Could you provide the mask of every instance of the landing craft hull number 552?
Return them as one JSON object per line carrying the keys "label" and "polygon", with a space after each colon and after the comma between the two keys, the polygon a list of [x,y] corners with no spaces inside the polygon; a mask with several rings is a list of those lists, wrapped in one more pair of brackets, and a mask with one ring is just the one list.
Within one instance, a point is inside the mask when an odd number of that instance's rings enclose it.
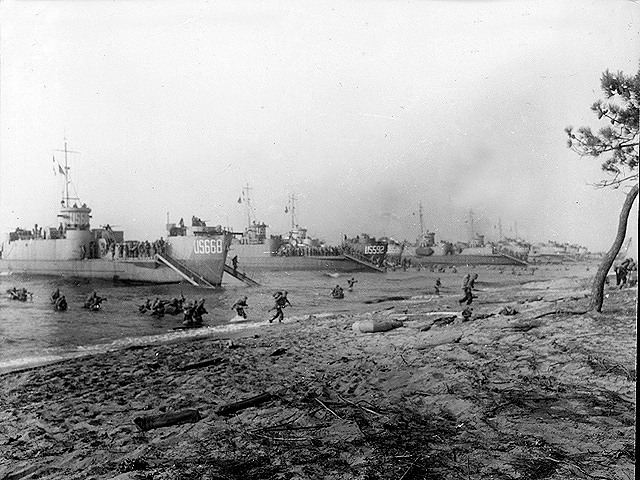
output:
{"label": "landing craft hull number 552", "polygon": [[194,241],[194,253],[199,254],[218,254],[223,252],[223,239],[200,239]]}

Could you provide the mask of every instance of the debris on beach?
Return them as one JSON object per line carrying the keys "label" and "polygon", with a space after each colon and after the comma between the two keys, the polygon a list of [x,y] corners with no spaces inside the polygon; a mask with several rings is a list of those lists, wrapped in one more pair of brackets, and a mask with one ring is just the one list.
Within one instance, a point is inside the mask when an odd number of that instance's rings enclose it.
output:
{"label": "debris on beach", "polygon": [[426,337],[422,339],[420,344],[415,347],[417,350],[421,350],[440,345],[452,343],[459,343],[463,335],[458,331],[446,331],[444,332],[433,333]]}
{"label": "debris on beach", "polygon": [[391,320],[366,320],[356,321],[352,326],[352,330],[362,333],[367,333],[384,332],[392,330],[403,326],[403,322],[399,320]]}
{"label": "debris on beach", "polygon": [[218,409],[216,413],[220,416],[230,415],[239,411],[250,407],[257,406],[270,400],[275,396],[268,392],[264,393],[260,394],[238,402],[228,404]]}
{"label": "debris on beach", "polygon": [[142,431],[147,431],[158,428],[183,424],[188,423],[195,423],[202,419],[200,413],[196,410],[185,410],[182,411],[156,415],[143,417],[136,417],[134,420],[135,425]]}
{"label": "debris on beach", "polygon": [[[462,322],[461,309],[446,307],[457,294],[435,302],[388,308],[384,302],[369,313],[310,314],[304,320],[285,322],[277,329],[259,328],[238,333],[129,348],[0,375],[0,403],[7,406],[0,415],[0,478],[83,479],[117,479],[242,478],[246,480],[309,478],[361,479],[476,478],[560,479],[571,478],[632,478],[635,469],[636,317],[637,293],[630,289],[611,290],[610,310],[602,315],[582,314],[583,303],[551,303],[549,296],[571,299],[582,291],[580,279],[565,281],[559,288],[546,289],[560,281],[553,279],[522,289],[486,290],[487,302],[475,308],[469,322]],[[360,335],[360,326],[395,322],[402,327],[380,335]],[[518,299],[546,291],[544,304],[518,304]],[[517,304],[518,315],[498,313]],[[149,433],[141,428],[169,427]]]}
{"label": "debris on beach", "polygon": [[515,315],[519,313],[516,309],[510,306],[504,306],[499,312],[500,315],[510,316]]}
{"label": "debris on beach", "polygon": [[225,360],[219,357],[213,359],[187,364],[178,368],[178,370],[184,371],[208,367],[209,366],[217,365],[223,362]]}

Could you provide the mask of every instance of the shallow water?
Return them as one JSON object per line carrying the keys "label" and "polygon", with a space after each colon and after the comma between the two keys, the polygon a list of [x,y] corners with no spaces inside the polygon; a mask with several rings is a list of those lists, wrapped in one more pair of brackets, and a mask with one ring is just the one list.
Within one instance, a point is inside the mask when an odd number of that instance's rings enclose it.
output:
{"label": "shallow water", "polygon": [[[277,290],[286,290],[293,306],[285,310],[285,319],[302,318],[308,314],[331,313],[351,314],[385,308],[394,303],[378,301],[387,297],[406,297],[432,295],[436,278],[442,278],[441,294],[454,298],[459,296],[462,277],[467,272],[479,273],[477,287],[488,289],[512,288],[522,283],[569,275],[565,266],[542,267],[533,277],[517,267],[512,275],[510,267],[501,274],[490,266],[473,267],[459,267],[455,273],[450,269],[443,273],[431,272],[427,269],[378,273],[342,274],[338,277],[321,272],[268,272],[255,277],[261,287],[248,288],[232,279],[219,290],[203,289],[183,284],[167,285],[125,286],[97,280],[77,280],[17,275],[0,276],[0,372],[55,360],[112,350],[122,347],[208,334],[214,331],[225,332],[265,324],[273,313],[267,310],[273,306],[272,293]],[[138,313],[138,306],[148,299],[177,297],[182,294],[190,300],[204,298],[209,314],[204,317],[205,328],[175,331],[175,327],[181,326],[182,316],[153,317]],[[249,297],[248,321],[234,323],[235,312],[230,308],[237,298],[244,295]],[[107,299],[100,312],[90,312],[81,308],[86,297],[94,291]],[[54,311],[48,297],[57,286],[69,302],[69,310],[62,312]],[[33,301],[22,302],[10,300],[6,290],[15,287],[24,288],[33,293]],[[330,297],[330,290],[338,283],[346,290],[345,299],[337,300]],[[347,291],[347,279],[354,277],[358,280],[352,292]],[[571,270],[585,270],[583,266],[571,266]]]}

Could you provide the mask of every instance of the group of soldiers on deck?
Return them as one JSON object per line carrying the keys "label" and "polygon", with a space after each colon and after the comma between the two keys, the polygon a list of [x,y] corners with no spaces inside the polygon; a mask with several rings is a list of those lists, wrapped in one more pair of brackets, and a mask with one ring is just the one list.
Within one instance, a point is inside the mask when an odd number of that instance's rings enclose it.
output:
{"label": "group of soldiers on deck", "polygon": [[342,250],[338,247],[322,246],[318,247],[306,246],[299,246],[287,245],[280,248],[277,253],[278,256],[292,257],[293,256],[338,256],[342,254]]}
{"label": "group of soldiers on deck", "polygon": [[157,254],[165,254],[167,244],[162,237],[154,242],[144,241],[133,241],[117,242],[111,238],[101,238],[96,241],[92,241],[87,245],[81,245],[80,250],[80,259],[87,259],[104,258],[113,260],[117,259],[140,258],[152,258]]}
{"label": "group of soldiers on deck", "polygon": [[111,254],[112,259],[118,258],[122,259],[131,258],[152,258],[157,254],[166,254],[166,241],[161,237],[160,239],[153,242],[146,241],[139,242],[131,241],[115,243],[115,241],[109,245],[108,250]]}

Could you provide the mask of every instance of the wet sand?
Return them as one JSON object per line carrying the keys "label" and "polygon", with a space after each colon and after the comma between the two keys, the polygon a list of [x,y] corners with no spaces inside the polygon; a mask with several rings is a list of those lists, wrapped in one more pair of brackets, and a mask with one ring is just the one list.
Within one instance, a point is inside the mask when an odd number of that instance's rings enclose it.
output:
{"label": "wet sand", "polygon": [[[632,479],[635,471],[636,289],[608,289],[603,314],[585,313],[590,278],[573,277],[544,279],[518,286],[484,287],[481,281],[471,320],[463,321],[456,294],[420,296],[404,300],[379,300],[368,312],[355,315],[330,314],[299,318],[223,336],[138,347],[0,375],[0,479],[366,479]],[[198,421],[142,431],[133,420],[196,410]],[[361,333],[351,328],[355,321],[403,321],[403,326],[385,332]],[[262,401],[225,416],[221,407],[263,394]],[[193,365],[208,360],[209,366]]]}

